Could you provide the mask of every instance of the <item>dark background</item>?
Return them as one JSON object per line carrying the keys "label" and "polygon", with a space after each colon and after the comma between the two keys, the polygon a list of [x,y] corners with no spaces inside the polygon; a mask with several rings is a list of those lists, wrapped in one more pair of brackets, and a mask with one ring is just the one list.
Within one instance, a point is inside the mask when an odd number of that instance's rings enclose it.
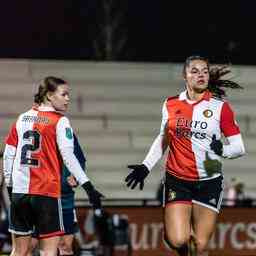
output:
{"label": "dark background", "polygon": [[[221,1],[199,1],[129,0],[82,0],[45,0],[41,1],[31,0],[22,1],[18,0],[1,3],[0,13],[0,58],[26,58],[104,60],[129,61],[160,62],[183,62],[188,55],[197,54],[206,55],[213,61],[223,63],[230,62],[234,64],[256,64],[255,45],[256,4],[253,0]],[[101,28],[112,21],[119,16],[119,22],[113,33],[111,54],[106,58],[104,37],[101,37]],[[106,21],[103,9],[104,3],[111,3],[113,9],[110,16],[110,21]],[[125,42],[121,49],[117,50],[120,39]],[[95,48],[95,40],[98,44],[98,54]]]}

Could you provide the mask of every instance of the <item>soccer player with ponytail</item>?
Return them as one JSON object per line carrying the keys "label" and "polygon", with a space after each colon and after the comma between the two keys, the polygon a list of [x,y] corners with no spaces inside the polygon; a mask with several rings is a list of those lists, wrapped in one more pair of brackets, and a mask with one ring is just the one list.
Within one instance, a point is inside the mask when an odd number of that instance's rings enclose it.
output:
{"label": "soccer player with ponytail", "polygon": [[[162,113],[162,121],[159,135],[155,139],[146,157],[142,163],[128,166],[131,171],[126,178],[127,186],[133,189],[138,185],[143,189],[145,179],[149,175],[151,170],[163,155],[167,148],[169,148],[166,165],[164,204],[164,241],[167,246],[172,249],[180,256],[193,256],[191,249],[192,241],[197,255],[203,256],[207,255],[207,246],[215,227],[222,200],[223,188],[222,160],[226,158],[233,159],[246,154],[241,134],[232,109],[226,98],[225,88],[242,89],[240,85],[233,81],[224,79],[223,76],[231,72],[226,66],[219,66],[211,67],[207,59],[200,56],[192,56],[187,58],[183,69],[183,73],[186,89],[177,96],[167,98],[163,104]],[[228,144],[222,144],[222,135],[227,139]]]}

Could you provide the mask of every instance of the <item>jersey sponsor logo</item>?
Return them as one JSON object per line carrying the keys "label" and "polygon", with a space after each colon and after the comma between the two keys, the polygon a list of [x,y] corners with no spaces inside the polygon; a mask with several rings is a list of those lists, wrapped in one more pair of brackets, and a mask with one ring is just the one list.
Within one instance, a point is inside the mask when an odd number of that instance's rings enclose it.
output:
{"label": "jersey sponsor logo", "polygon": [[66,134],[66,138],[71,139],[72,139],[73,135],[72,134],[71,128],[67,127],[69,128],[65,128]]}
{"label": "jersey sponsor logo", "polygon": [[176,135],[178,138],[182,138],[182,137],[186,138],[190,138],[194,136],[197,139],[205,139],[206,137],[206,133],[197,132],[188,130],[188,129],[177,128],[176,131]]}
{"label": "jersey sponsor logo", "polygon": [[189,120],[185,118],[178,118],[176,124],[177,127],[188,128],[203,129],[201,130],[207,129],[208,125],[207,122],[198,120]]}
{"label": "jersey sponsor logo", "polygon": [[203,115],[207,118],[209,118],[213,116],[213,111],[209,109],[207,109],[203,111]]}
{"label": "jersey sponsor logo", "polygon": [[198,131],[194,131],[190,130],[191,128],[196,129],[204,130],[207,129],[208,125],[207,122],[203,121],[195,120],[189,120],[185,118],[178,118],[176,124],[176,136],[179,138],[183,138],[181,137],[188,138],[194,137],[197,139],[205,139],[206,137],[206,133],[204,132]]}

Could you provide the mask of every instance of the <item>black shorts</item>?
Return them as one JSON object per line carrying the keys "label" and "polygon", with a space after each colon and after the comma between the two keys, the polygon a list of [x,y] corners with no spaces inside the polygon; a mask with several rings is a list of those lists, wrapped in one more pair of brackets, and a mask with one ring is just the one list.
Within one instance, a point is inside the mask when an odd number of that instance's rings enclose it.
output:
{"label": "black shorts", "polygon": [[74,233],[78,232],[78,223],[77,221],[75,209],[66,209],[64,210],[63,211],[63,219],[65,231],[65,234],[76,234]]}
{"label": "black shorts", "polygon": [[39,238],[44,238],[56,236],[63,235],[64,231],[63,220],[62,213],[61,200],[56,198],[45,196],[37,195],[21,194],[17,194],[13,193],[12,197],[10,209],[10,221],[9,232],[19,235],[30,235],[35,231],[39,236]]}
{"label": "black shorts", "polygon": [[223,177],[221,176],[213,179],[198,181],[189,181],[180,179],[167,173],[166,174],[165,186],[164,193],[164,201],[165,205],[175,202],[193,203],[201,205],[211,209],[217,212],[219,212],[221,206],[223,195]]}

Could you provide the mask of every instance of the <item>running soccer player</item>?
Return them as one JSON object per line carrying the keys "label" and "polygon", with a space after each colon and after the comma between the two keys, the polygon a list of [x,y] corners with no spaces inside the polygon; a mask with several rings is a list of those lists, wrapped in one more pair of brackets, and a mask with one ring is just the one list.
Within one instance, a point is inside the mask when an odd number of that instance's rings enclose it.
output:
{"label": "running soccer player", "polygon": [[[207,245],[215,227],[222,200],[223,186],[223,180],[221,159],[226,158],[232,159],[245,155],[245,149],[238,125],[235,120],[234,113],[229,103],[224,99],[225,93],[224,88],[241,88],[240,85],[230,80],[223,80],[222,76],[230,72],[226,67],[222,66],[211,68],[207,59],[199,56],[190,56],[184,63],[183,76],[186,86],[186,90],[174,97],[167,98],[163,105],[160,133],[155,140],[142,164],[131,165],[127,167],[133,171],[126,178],[127,186],[133,189],[138,185],[143,189],[145,179],[169,146],[169,151],[166,163],[164,223],[164,241],[181,256],[189,256],[189,241],[194,241],[197,254],[201,256],[207,254]],[[228,144],[223,144],[221,140],[222,134],[228,139]]]}

